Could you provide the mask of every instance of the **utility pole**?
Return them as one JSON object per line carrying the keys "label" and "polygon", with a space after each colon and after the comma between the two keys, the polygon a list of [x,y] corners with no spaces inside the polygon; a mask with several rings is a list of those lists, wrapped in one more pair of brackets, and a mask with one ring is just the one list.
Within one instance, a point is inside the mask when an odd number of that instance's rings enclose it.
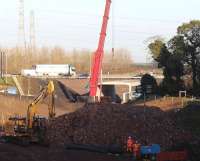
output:
{"label": "utility pole", "polygon": [[1,58],[0,63],[1,61],[0,68],[0,73],[1,79],[3,79],[5,70],[5,64],[6,66],[5,61],[5,52],[1,52],[0,55],[0,60]]}
{"label": "utility pole", "polygon": [[[23,51],[25,51],[26,47],[25,31],[24,18],[24,0],[19,0],[19,11],[18,15],[19,17],[18,26],[19,24],[18,29],[18,48]],[[25,54],[25,53],[26,52],[22,53]]]}
{"label": "utility pole", "polygon": [[7,85],[7,73],[8,75],[7,68],[7,53],[4,53],[5,63],[5,82]]}
{"label": "utility pole", "polygon": [[30,48],[32,53],[35,54],[36,45],[35,30],[35,17],[33,9],[30,13]]}
{"label": "utility pole", "polygon": [[3,79],[3,52],[1,52],[1,79]]}

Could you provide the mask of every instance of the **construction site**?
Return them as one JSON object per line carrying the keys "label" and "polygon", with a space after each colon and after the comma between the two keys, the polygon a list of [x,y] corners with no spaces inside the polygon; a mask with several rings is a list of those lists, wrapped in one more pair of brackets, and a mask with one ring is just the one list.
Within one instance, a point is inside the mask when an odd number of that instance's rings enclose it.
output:
{"label": "construction site", "polygon": [[[198,41],[190,48],[186,45],[178,46],[180,43],[186,43],[186,37],[192,43],[198,39],[192,37],[192,32],[196,36],[200,36],[200,31],[200,21],[192,21],[188,24],[184,24],[178,28],[178,34],[166,44],[159,39],[150,43],[148,47],[152,54],[152,59],[158,50],[160,55],[156,59],[158,68],[154,65],[148,65],[136,67],[133,65],[127,67],[129,56],[123,65],[114,66],[116,53],[113,46],[111,50],[111,61],[105,61],[105,44],[108,33],[109,18],[111,15],[112,4],[111,0],[101,0],[104,5],[104,11],[99,19],[102,19],[100,34],[98,40],[97,48],[86,61],[81,62],[82,66],[74,61],[68,63],[43,63],[41,55],[37,55],[37,60],[41,60],[42,63],[29,60],[36,52],[36,47],[34,29],[34,12],[31,10],[31,17],[30,46],[26,47],[24,24],[24,0],[19,0],[19,37],[23,39],[21,46],[17,48],[18,54],[12,59],[5,54],[6,50],[1,49],[1,58],[0,101],[0,161],[104,161],[200,161],[200,99],[199,94],[200,84],[199,80],[200,76],[198,50]],[[186,55],[191,59],[192,64],[181,63],[187,59],[180,54],[187,53]],[[196,57],[188,56],[190,52],[198,53]],[[13,68],[9,67],[9,61],[13,62]],[[127,74],[130,70],[134,70],[134,74]],[[19,58],[22,62],[19,64],[16,63]],[[176,53],[180,58],[174,57]],[[24,65],[28,61],[29,66]],[[185,74],[186,68],[189,72]],[[196,46],[195,50],[190,49]],[[198,61],[193,61],[193,57]],[[185,71],[182,72],[183,67]]]}

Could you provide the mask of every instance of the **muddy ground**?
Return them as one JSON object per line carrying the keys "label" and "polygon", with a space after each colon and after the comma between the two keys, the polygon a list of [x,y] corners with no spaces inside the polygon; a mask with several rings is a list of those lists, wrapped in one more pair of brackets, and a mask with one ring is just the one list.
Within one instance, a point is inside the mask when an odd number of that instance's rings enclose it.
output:
{"label": "muddy ground", "polygon": [[[26,115],[28,106],[34,99],[34,98],[40,94],[40,89],[45,86],[47,81],[46,80],[34,79],[30,79],[30,84],[29,93],[34,96],[29,97],[25,96],[20,97],[19,95],[10,95],[6,94],[6,95],[1,94],[0,97],[0,120],[4,117],[17,114],[20,115]],[[59,116],[64,114],[73,112],[75,111],[84,105],[84,103],[74,103],[69,100],[64,93],[62,88],[58,82],[59,81],[55,81],[54,83],[55,87],[55,100],[56,116]],[[45,100],[41,100],[41,102],[37,104],[37,112],[39,115],[48,116],[48,104],[49,100],[48,96]],[[28,83],[26,78],[26,80],[21,78],[20,82],[23,83],[22,89],[26,92],[24,93],[27,94],[28,88]]]}
{"label": "muddy ground", "polygon": [[112,155],[103,154],[87,152],[83,151],[78,151],[66,150],[62,148],[51,148],[35,146],[23,147],[11,144],[7,144],[1,143],[0,146],[0,161],[128,161],[128,159],[126,158],[119,157]]}
{"label": "muddy ground", "polygon": [[[30,98],[24,97],[20,98],[17,96],[6,96],[0,95],[0,119],[1,121],[2,117],[7,117],[11,115],[26,115],[28,105],[32,102],[33,98],[32,97]],[[64,114],[73,112],[77,110],[79,108],[83,106],[83,104],[81,103],[73,103],[65,102],[64,105],[59,104],[61,103],[56,103],[56,116],[59,116]],[[48,108],[47,101],[49,100],[45,100],[45,101],[37,105],[37,114],[42,115],[47,117],[48,115]]]}

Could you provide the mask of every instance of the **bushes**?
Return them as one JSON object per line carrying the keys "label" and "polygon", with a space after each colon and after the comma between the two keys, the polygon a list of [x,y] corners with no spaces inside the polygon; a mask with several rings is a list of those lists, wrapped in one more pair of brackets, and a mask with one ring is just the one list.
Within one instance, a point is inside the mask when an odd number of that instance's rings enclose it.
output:
{"label": "bushes", "polygon": [[184,86],[184,82],[182,80],[178,80],[178,81],[174,79],[165,77],[159,85],[157,83],[156,79],[152,76],[150,74],[146,74],[142,76],[141,82],[142,92],[146,94],[151,93],[151,94],[168,95],[178,95],[179,91],[185,89]]}
{"label": "bushes", "polygon": [[167,95],[165,94],[172,95],[178,95],[178,94],[180,90],[184,90],[184,82],[180,80],[181,81],[177,81],[173,79],[168,78],[164,78],[160,85],[159,86],[159,91],[161,95]]}
{"label": "bushes", "polygon": [[141,79],[142,92],[146,94],[149,93],[148,90],[150,90],[150,94],[151,93],[156,94],[158,91],[158,86],[155,78],[149,74],[145,74]]}

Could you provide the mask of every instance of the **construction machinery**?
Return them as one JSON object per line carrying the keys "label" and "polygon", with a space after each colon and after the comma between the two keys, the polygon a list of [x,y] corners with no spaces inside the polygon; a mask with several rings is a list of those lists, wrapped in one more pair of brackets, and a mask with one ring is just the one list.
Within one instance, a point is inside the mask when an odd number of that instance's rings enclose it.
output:
{"label": "construction machinery", "polygon": [[[9,121],[12,126],[11,130],[5,130],[5,137],[6,141],[19,144],[26,145],[30,143],[37,143],[42,144],[46,142],[45,136],[48,120],[49,119],[51,119],[55,117],[55,111],[54,90],[54,85],[53,81],[49,81],[47,85],[41,89],[40,93],[36,97],[28,106],[27,113],[26,117],[17,116],[11,117],[10,116]],[[48,119],[44,117],[37,114],[37,104],[38,104],[43,101],[46,97],[49,97],[48,107],[49,115],[48,113],[49,118]]]}
{"label": "construction machinery", "polygon": [[[97,95],[98,83],[100,76],[100,75],[102,68],[102,61],[104,53],[104,47],[106,35],[106,31],[107,29],[109,16],[111,3],[111,0],[106,0],[105,12],[104,13],[102,26],[99,40],[98,47],[95,53],[94,54],[93,60],[91,68],[90,88],[90,98],[92,98],[95,102],[95,99],[94,99]],[[99,94],[99,98],[101,95],[102,94]]]}

